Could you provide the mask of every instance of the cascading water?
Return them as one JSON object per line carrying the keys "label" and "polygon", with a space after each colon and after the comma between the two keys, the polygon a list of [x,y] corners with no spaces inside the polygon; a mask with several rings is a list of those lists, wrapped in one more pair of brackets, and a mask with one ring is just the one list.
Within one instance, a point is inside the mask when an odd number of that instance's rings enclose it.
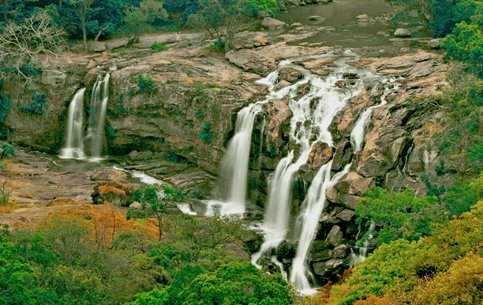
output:
{"label": "cascading water", "polygon": [[301,290],[303,293],[310,294],[314,292],[311,288],[307,275],[310,274],[307,270],[306,263],[308,253],[316,232],[320,216],[326,205],[326,191],[329,186],[338,182],[350,170],[351,164],[346,165],[342,171],[334,175],[331,180],[330,175],[333,161],[332,160],[320,168],[313,180],[308,190],[307,195],[302,205],[303,207],[299,216],[299,220],[301,224],[301,230],[296,255],[293,261],[290,276],[290,282],[294,284],[297,289]]}
{"label": "cascading water", "polygon": [[89,146],[90,160],[95,161],[101,160],[102,149],[105,138],[105,130],[104,132],[106,111],[108,99],[108,89],[110,74],[108,72],[103,79],[99,75],[92,91],[91,100],[91,106],[89,116],[89,125],[86,139],[88,140]]}
{"label": "cascading water", "polygon": [[[296,58],[280,62],[278,69],[256,83],[269,87],[269,93],[265,100],[248,106],[239,112],[237,122],[235,135],[232,139],[223,160],[221,177],[222,189],[226,191],[222,197],[222,201],[209,201],[207,215],[214,215],[212,206],[221,205],[220,214],[235,214],[242,215],[245,211],[248,167],[252,132],[255,117],[262,109],[262,105],[273,99],[278,99],[288,96],[292,115],[290,123],[290,146],[295,148],[290,150],[286,156],[280,160],[269,180],[268,199],[261,228],[264,236],[264,242],[259,251],[252,256],[252,263],[259,267],[258,262],[263,255],[276,248],[287,238],[289,232],[298,243],[296,253],[289,275],[285,272],[283,264],[271,255],[271,261],[280,268],[282,274],[300,290],[308,293],[312,292],[309,278],[311,274],[307,266],[307,259],[311,245],[315,237],[320,217],[326,205],[326,191],[328,187],[335,184],[350,170],[351,164],[347,164],[344,169],[331,177],[331,172],[333,159],[329,161],[318,170],[308,190],[295,223],[290,221],[293,181],[296,174],[308,161],[313,145],[317,143],[324,143],[333,148],[333,140],[329,128],[335,116],[347,105],[348,101],[361,91],[365,80],[374,80],[386,86],[380,104],[368,108],[360,115],[350,135],[354,155],[362,149],[365,131],[373,110],[384,105],[386,101],[386,97],[397,85],[387,85],[394,83],[396,79],[383,79],[378,75],[351,67],[347,63],[356,57],[350,51],[346,51],[343,57],[333,63],[332,73],[324,78],[313,75],[305,69],[292,63],[298,61],[336,56],[332,54]],[[296,69],[304,75],[302,80],[276,91],[274,85],[281,69],[288,66]],[[298,88],[305,84],[310,84],[310,92],[297,99]],[[349,82],[344,81],[343,77],[346,72],[358,74],[360,77]]]}
{"label": "cascading water", "polygon": [[[375,109],[383,106],[387,103],[386,99],[387,95],[397,89],[398,85],[395,81],[397,79],[393,78],[388,80],[382,80],[381,83],[385,85],[384,92],[379,100],[382,101],[378,104],[370,107],[365,110],[360,116],[353,128],[350,135],[351,143],[354,150],[354,154],[357,154],[361,150],[364,139],[364,133],[367,126],[370,120],[372,113]],[[389,86],[389,84],[393,84],[393,86]],[[373,88],[377,90],[377,87]]]}
{"label": "cascading water", "polygon": [[68,111],[68,118],[66,132],[66,140],[65,147],[61,149],[60,158],[67,159],[85,159],[83,139],[83,100],[85,91],[85,87],[76,92],[69,106]]}
{"label": "cascading water", "polygon": [[[87,136],[83,137],[83,126],[84,108],[83,101],[85,88],[81,89],[76,93],[69,106],[68,111],[68,118],[66,132],[66,142],[65,146],[61,151],[59,157],[65,159],[85,159],[88,154],[90,161],[98,161],[102,159],[101,155],[105,136],[104,130],[108,98],[109,80],[110,76],[108,72],[103,79],[99,74],[93,88],[91,98],[91,106],[88,123]],[[87,141],[88,147],[88,151],[86,154],[84,142]]]}
{"label": "cascading water", "polygon": [[[288,155],[279,162],[274,173],[269,185],[269,198],[262,227],[264,240],[259,252],[252,256],[252,262],[256,264],[262,255],[271,249],[278,247],[286,238],[289,228],[290,206],[292,198],[291,189],[292,191],[293,178],[302,165],[306,164],[313,144],[318,142],[333,145],[332,136],[328,129],[333,119],[339,111],[343,109],[349,99],[357,94],[363,88],[360,82],[348,89],[341,89],[336,84],[342,77],[341,68],[345,67],[344,60],[337,62],[338,67],[334,73],[324,79],[312,75],[304,70],[306,81],[297,83],[289,87],[289,106],[294,114],[291,119],[290,140],[299,147],[299,157],[294,160],[294,150],[290,151]],[[305,279],[305,258],[313,238],[307,231],[311,227],[315,226],[312,231],[315,231],[319,216],[315,212],[323,207],[324,201],[316,201],[318,205],[310,199],[311,212],[310,217],[317,217],[316,220],[306,218],[301,224],[304,243],[299,242],[300,253],[297,260],[301,262],[301,268],[297,268],[296,278],[293,278],[293,271],[290,277],[294,281],[308,284],[299,286],[304,289],[309,285],[307,280],[299,280],[301,274]],[[308,83],[312,86],[310,92],[296,101],[294,93],[302,83]],[[330,165],[322,167],[315,179],[322,179],[323,173],[326,173],[330,182]],[[325,188],[312,191],[316,193],[323,193],[325,199]],[[318,188],[324,184],[316,181],[315,184]],[[317,103],[314,110],[313,104],[315,100]],[[313,185],[309,191],[310,196],[310,190],[316,188]],[[308,222],[315,222],[312,226]],[[304,203],[308,202],[307,198]]]}
{"label": "cascading water", "polygon": [[362,261],[366,259],[370,241],[374,238],[373,234],[375,229],[375,222],[372,221],[370,224],[367,234],[367,235],[364,239],[362,247],[356,247],[358,251],[358,254],[354,253],[354,252],[351,248],[351,260],[350,264],[352,267],[355,262],[357,262]]}
{"label": "cascading water", "polygon": [[207,208],[206,215],[211,216],[215,214],[214,210],[214,206],[220,206],[220,215],[234,215],[243,216],[246,208],[246,198],[249,160],[252,134],[254,121],[256,116],[262,109],[262,105],[268,101],[273,93],[274,85],[278,78],[278,73],[277,71],[256,82],[261,85],[265,85],[269,87],[269,93],[266,99],[250,105],[244,108],[238,113],[235,130],[235,134],[229,143],[227,151],[222,160],[220,174],[220,200],[212,200],[207,203]]}

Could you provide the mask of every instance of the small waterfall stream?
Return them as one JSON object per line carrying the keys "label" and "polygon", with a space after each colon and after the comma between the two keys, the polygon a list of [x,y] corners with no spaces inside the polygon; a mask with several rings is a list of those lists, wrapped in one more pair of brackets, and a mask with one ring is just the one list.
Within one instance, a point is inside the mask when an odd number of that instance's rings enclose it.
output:
{"label": "small waterfall stream", "polygon": [[68,111],[68,118],[66,131],[65,138],[65,147],[61,149],[60,158],[67,159],[85,159],[83,139],[83,111],[83,103],[85,88],[82,88],[76,92],[69,106]]}
{"label": "small waterfall stream", "polygon": [[[65,139],[66,137],[65,147],[61,149],[60,158],[67,159],[77,159],[82,160],[89,156],[89,161],[96,162],[102,160],[102,151],[105,140],[105,123],[108,99],[110,73],[106,73],[103,79],[99,74],[93,88],[91,96],[88,124],[87,136],[83,137],[84,125],[83,127],[84,109],[84,98],[85,88],[78,90],[74,96],[69,106],[68,111],[67,125]],[[85,141],[88,145],[88,151],[85,150]]]}

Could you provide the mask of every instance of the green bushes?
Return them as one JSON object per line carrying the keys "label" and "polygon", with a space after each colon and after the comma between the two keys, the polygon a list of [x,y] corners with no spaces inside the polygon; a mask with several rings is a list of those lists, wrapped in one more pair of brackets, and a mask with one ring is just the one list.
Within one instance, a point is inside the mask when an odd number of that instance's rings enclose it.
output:
{"label": "green bushes", "polygon": [[6,96],[1,96],[0,94],[0,124],[3,124],[5,121],[12,106],[12,102],[11,99]]}
{"label": "green bushes", "polygon": [[208,144],[212,142],[213,134],[211,126],[212,125],[208,122],[204,122],[201,126],[201,130],[199,134],[198,133],[198,138],[202,141]]}
{"label": "green bushes", "polygon": [[154,83],[153,79],[149,77],[145,77],[139,74],[137,83],[138,87],[138,93],[143,94],[153,94],[157,93],[158,89],[158,88]]}
{"label": "green bushes", "polygon": [[187,265],[181,272],[177,274],[172,284],[163,290],[157,290],[144,294],[140,295],[133,305],[152,304],[157,304],[161,305],[166,304],[178,305],[185,304],[218,304],[222,305],[237,304],[244,305],[255,304],[278,305],[288,305],[292,303],[287,285],[279,275],[267,275],[258,270],[251,264],[247,262],[245,263],[233,263],[222,266],[215,271],[210,273],[198,266]]}
{"label": "green bushes", "polygon": [[46,106],[48,102],[46,99],[46,95],[42,93],[37,93],[33,95],[32,96],[32,102],[28,105],[20,105],[17,107],[21,112],[33,114],[37,115],[41,115],[45,113],[45,106]]}
{"label": "green bushes", "polygon": [[467,70],[483,77],[483,36],[479,24],[468,24],[464,21],[457,24],[453,32],[444,39],[443,47],[447,50],[445,57],[446,60],[455,60],[463,62],[467,65]]}
{"label": "green bushes", "polygon": [[[441,278],[447,278],[453,274],[461,263],[457,260],[466,255],[471,257],[473,253],[479,257],[477,260],[481,260],[482,250],[480,245],[483,226],[481,219],[483,215],[483,201],[473,206],[471,211],[463,214],[458,218],[434,226],[430,237],[411,242],[406,240],[398,240],[381,246],[363,262],[356,264],[351,277],[345,282],[333,287],[329,304],[348,305],[373,295],[378,296],[386,296],[394,300],[396,304],[415,304],[413,300],[421,297],[421,290],[431,289],[435,295],[426,295],[426,299],[431,301],[416,304],[458,304],[456,303],[438,303],[430,300],[433,296],[438,300],[443,300],[449,295],[444,292],[435,292],[442,282]],[[451,295],[463,295],[468,292],[465,287],[473,287],[475,286],[455,285],[446,288],[448,294],[451,290]],[[461,268],[460,275],[469,275]],[[470,293],[474,293],[474,289],[470,288]],[[428,280],[428,286],[424,285]],[[465,304],[473,304],[471,301]],[[433,277],[435,282],[431,283]]]}
{"label": "green bushes", "polygon": [[435,197],[415,198],[413,190],[405,190],[404,192],[391,194],[386,190],[378,187],[368,191],[357,206],[355,212],[359,223],[364,222],[368,223],[372,221],[376,223],[377,231],[377,239],[379,244],[388,243],[394,240],[401,238],[409,240],[417,240],[422,236],[426,236],[430,234],[430,224],[436,222],[440,222],[445,219],[444,213],[440,208]]}
{"label": "green bushes", "polygon": [[157,52],[166,50],[167,48],[166,44],[162,43],[154,43],[151,45],[151,49],[154,51],[158,51]]}
{"label": "green bushes", "polygon": [[446,159],[445,166],[457,171],[462,175],[470,175],[479,174],[483,167],[482,161],[483,147],[483,138],[479,132],[481,123],[483,100],[483,81],[473,74],[464,72],[462,65],[453,65],[448,74],[448,77],[451,87],[442,94],[440,103],[449,118],[445,132],[440,134],[437,138],[440,145],[440,154]]}
{"label": "green bushes", "polygon": [[5,156],[14,156],[15,151],[13,146],[7,143],[4,143],[2,147],[2,155]]}

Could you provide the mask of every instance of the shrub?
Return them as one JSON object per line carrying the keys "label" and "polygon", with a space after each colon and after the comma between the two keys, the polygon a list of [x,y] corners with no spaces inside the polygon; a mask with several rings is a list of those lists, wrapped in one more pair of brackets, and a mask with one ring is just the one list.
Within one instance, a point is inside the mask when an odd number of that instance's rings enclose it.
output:
{"label": "shrub", "polygon": [[0,96],[0,124],[3,124],[5,121],[7,117],[10,110],[11,110],[12,104],[11,99],[5,96]]}
{"label": "shrub", "polygon": [[15,151],[13,146],[7,143],[5,143],[2,148],[3,150],[3,156],[14,156]]}
{"label": "shrub", "polygon": [[418,305],[434,305],[445,304],[449,305],[468,304],[477,304],[483,300],[482,284],[483,280],[482,276],[483,272],[483,258],[473,253],[469,253],[464,257],[454,262],[448,271],[440,273],[435,277],[415,289],[414,294],[414,298],[411,304]]}
{"label": "shrub", "polygon": [[405,190],[404,192],[391,194],[386,190],[378,187],[367,192],[358,205],[355,212],[358,217],[357,221],[360,223],[363,221],[369,222],[374,221],[378,229],[378,234],[377,239],[379,243],[386,243],[401,238],[409,240],[416,240],[423,236],[429,235],[430,231],[430,223],[435,221],[438,222],[445,219],[441,211],[436,205],[437,201],[435,197],[415,198],[413,190]]}
{"label": "shrub", "polygon": [[141,75],[138,78],[138,93],[143,94],[153,94],[157,92],[158,90],[157,86],[154,83],[153,79],[149,77],[145,77]]}
{"label": "shrub", "polygon": [[18,109],[23,112],[32,114],[41,115],[45,113],[45,107],[48,101],[46,99],[46,95],[42,93],[38,93],[33,95],[32,96],[32,101],[29,106],[25,105],[20,105],[19,104]]}
{"label": "shrub", "polygon": [[460,61],[466,64],[469,71],[477,74],[481,77],[483,77],[483,36],[480,27],[476,24],[468,24],[464,21],[457,24],[452,33],[445,38],[443,45],[447,52],[445,58],[447,60],[455,60]]}
{"label": "shrub", "polygon": [[208,144],[212,142],[213,134],[212,132],[211,125],[209,122],[204,122],[201,127],[201,130],[198,136],[199,139],[204,142]]}
{"label": "shrub", "polygon": [[151,45],[151,49],[155,51],[163,51],[167,49],[167,48],[166,44],[162,43],[154,43]]}
{"label": "shrub", "polygon": [[10,189],[7,186],[7,181],[3,181],[3,182],[0,186],[0,206],[4,206],[9,204],[10,201],[9,201],[11,193]]}

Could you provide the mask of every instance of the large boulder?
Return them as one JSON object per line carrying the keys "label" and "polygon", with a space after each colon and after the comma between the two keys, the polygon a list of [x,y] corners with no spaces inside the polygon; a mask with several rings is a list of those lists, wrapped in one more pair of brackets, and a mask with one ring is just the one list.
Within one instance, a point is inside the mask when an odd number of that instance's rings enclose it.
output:
{"label": "large boulder", "polygon": [[396,37],[402,38],[406,38],[411,37],[411,31],[408,29],[403,28],[399,28],[395,30],[394,35]]}
{"label": "large boulder", "polygon": [[277,30],[281,29],[285,26],[285,22],[269,17],[265,17],[262,22],[262,26],[270,30]]}
{"label": "large boulder", "polygon": [[331,159],[332,155],[332,151],[331,147],[326,144],[327,143],[318,142],[314,144],[313,145],[311,151],[310,151],[307,163],[309,169],[312,170],[320,168],[321,166],[325,164]]}

